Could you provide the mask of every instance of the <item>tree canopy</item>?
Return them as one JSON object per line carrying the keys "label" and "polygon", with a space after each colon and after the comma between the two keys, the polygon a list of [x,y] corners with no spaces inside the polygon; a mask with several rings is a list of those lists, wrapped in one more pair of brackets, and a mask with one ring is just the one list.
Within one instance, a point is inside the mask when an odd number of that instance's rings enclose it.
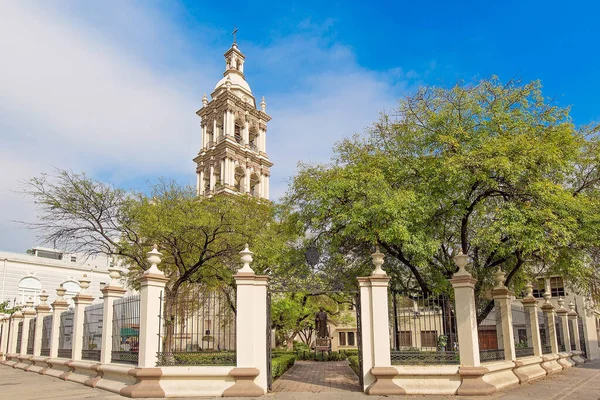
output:
{"label": "tree canopy", "polygon": [[559,273],[567,278],[571,286],[580,287],[592,278],[591,249],[598,243],[600,224],[598,125],[576,126],[571,119],[568,108],[558,106],[543,96],[540,82],[524,83],[512,80],[503,85],[496,77],[473,84],[458,84],[450,88],[426,87],[401,100],[395,115],[384,115],[364,134],[343,140],[334,148],[335,156],[329,165],[302,165],[284,201],[293,209],[291,219],[316,236],[323,250],[333,257],[342,257],[349,252],[368,254],[364,249],[379,244],[389,256],[387,266],[407,290],[420,292],[422,296],[449,291],[448,280],[457,269],[452,259],[459,249],[471,257],[471,273],[479,280],[475,291],[481,299],[492,285],[493,271],[500,266],[506,273],[506,284],[519,290],[525,281],[539,274]]}

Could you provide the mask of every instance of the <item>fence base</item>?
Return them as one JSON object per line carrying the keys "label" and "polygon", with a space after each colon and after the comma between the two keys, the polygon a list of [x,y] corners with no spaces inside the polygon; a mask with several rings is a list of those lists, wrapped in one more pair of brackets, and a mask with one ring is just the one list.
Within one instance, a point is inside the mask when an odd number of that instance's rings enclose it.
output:
{"label": "fence base", "polygon": [[393,382],[393,379],[398,373],[396,369],[392,367],[373,367],[370,372],[375,378],[375,382],[370,385],[365,391],[368,395],[377,395],[381,396],[392,395],[401,395],[406,394],[405,390],[400,387]]}
{"label": "fence base", "polygon": [[576,363],[570,359],[571,353],[564,352],[557,355],[559,356],[558,363],[563,368],[561,369],[566,369],[576,365]]}
{"label": "fence base", "polygon": [[459,369],[459,374],[463,380],[457,391],[457,395],[465,395],[469,396],[480,395],[488,395],[496,391],[496,387],[484,381],[483,376],[489,372],[487,368],[481,367],[465,367],[461,366]]}
{"label": "fence base", "polygon": [[235,378],[235,384],[227,389],[223,393],[223,397],[257,397],[265,394],[265,391],[253,381],[260,373],[259,369],[255,368],[233,368],[229,374],[231,376]]}
{"label": "fence base", "polygon": [[159,383],[159,379],[162,375],[162,370],[159,368],[136,368],[129,371],[128,374],[134,377],[137,381],[133,384],[120,390],[120,395],[131,398],[165,398],[165,393]]}
{"label": "fence base", "polygon": [[583,356],[583,352],[581,351],[572,351],[573,355],[571,358],[573,362],[575,362],[576,365],[580,365],[586,362],[585,358]]}
{"label": "fence base", "polygon": [[542,377],[546,376],[546,371],[541,367],[542,357],[525,357],[527,358],[522,358],[515,361],[515,368],[513,371],[519,380],[520,384],[526,383]]}
{"label": "fence base", "polygon": [[28,368],[27,371],[30,372],[39,373],[41,374],[43,370],[49,367],[49,365],[45,361],[49,358],[47,357],[38,356],[34,356],[30,359],[32,363]]}
{"label": "fence base", "polygon": [[547,354],[542,356],[543,363],[542,361],[541,367],[546,371],[547,375],[551,375],[562,370],[562,366],[556,361],[560,358],[557,354]]}

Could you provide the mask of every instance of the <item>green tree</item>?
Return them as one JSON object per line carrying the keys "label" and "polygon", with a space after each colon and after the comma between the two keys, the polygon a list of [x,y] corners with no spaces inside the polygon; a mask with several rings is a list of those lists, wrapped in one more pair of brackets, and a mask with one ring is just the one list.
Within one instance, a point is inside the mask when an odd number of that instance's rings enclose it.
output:
{"label": "green tree", "polygon": [[366,254],[373,245],[380,245],[390,257],[387,265],[401,281],[413,281],[423,296],[450,291],[448,280],[456,270],[452,258],[459,249],[471,256],[471,272],[478,280],[476,291],[480,306],[479,321],[491,310],[492,303],[483,299],[493,283],[493,271],[500,266],[506,273],[506,284],[518,289],[534,274],[560,273],[572,283],[583,284],[591,275],[592,268],[587,262],[591,245],[598,242],[598,164],[597,125],[578,127],[572,123],[568,109],[556,105],[542,96],[540,82],[523,83],[513,80],[504,85],[495,77],[472,85],[458,84],[451,88],[425,87],[401,101],[395,117],[384,114],[365,135],[356,135],[337,144],[333,161],[326,165],[301,165],[285,200],[294,209],[291,219],[317,235],[323,248],[331,255],[349,253]]}
{"label": "green tree", "polygon": [[0,303],[0,314],[7,314],[11,315],[16,312],[20,310],[23,306],[16,306],[12,307],[9,305],[10,301],[7,301]]}

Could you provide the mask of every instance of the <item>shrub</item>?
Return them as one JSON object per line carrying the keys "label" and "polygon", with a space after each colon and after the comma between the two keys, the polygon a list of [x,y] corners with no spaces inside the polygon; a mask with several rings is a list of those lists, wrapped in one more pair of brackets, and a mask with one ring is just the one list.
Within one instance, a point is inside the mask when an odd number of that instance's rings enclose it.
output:
{"label": "shrub", "polygon": [[273,378],[277,378],[287,371],[290,367],[294,365],[296,358],[296,356],[292,354],[285,354],[272,359],[271,362],[271,374]]}
{"label": "shrub", "polygon": [[348,359],[350,368],[354,371],[357,376],[359,376],[359,357],[357,356],[349,356]]}
{"label": "shrub", "polygon": [[304,351],[299,351],[297,354],[297,359],[300,360],[323,361],[340,361],[344,360],[348,357],[347,353],[341,351],[339,352],[326,352]]}
{"label": "shrub", "polygon": [[306,344],[302,342],[296,341],[294,341],[293,344],[293,348],[295,352],[302,351],[310,351],[310,347]]}
{"label": "shrub", "polygon": [[186,353],[174,353],[173,355],[163,354],[164,361],[168,362],[170,357],[172,357],[170,362],[176,365],[236,365],[236,352],[216,352],[212,353],[208,352],[204,353],[200,352],[188,352]]}

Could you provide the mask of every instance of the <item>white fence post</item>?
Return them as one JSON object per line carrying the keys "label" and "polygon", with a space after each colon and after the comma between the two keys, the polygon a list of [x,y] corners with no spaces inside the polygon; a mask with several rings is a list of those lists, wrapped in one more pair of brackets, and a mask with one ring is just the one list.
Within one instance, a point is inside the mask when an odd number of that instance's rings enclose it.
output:
{"label": "white fence post", "polygon": [[[17,347],[18,331],[18,327],[19,323],[23,320],[23,314],[20,310],[12,314],[11,321],[11,331],[9,349],[8,354],[18,354],[20,350]],[[23,329],[22,332],[23,335]],[[21,339],[22,341],[22,336]]]}
{"label": "white fence post", "polygon": [[100,363],[103,364],[110,364],[112,357],[112,350],[113,306],[116,299],[122,298],[126,291],[120,284],[119,280],[121,275],[120,269],[112,266],[109,270],[109,277],[111,278],[111,282],[106,286],[101,289],[103,296],[103,315]]}
{"label": "white fence post", "polygon": [[158,361],[157,354],[159,350],[159,326],[161,322],[159,317],[159,313],[162,308],[160,299],[160,295],[168,281],[164,274],[157,266],[161,261],[162,254],[157,250],[157,246],[154,246],[153,250],[148,253],[148,261],[152,266],[139,278],[140,286],[140,318],[138,367],[145,368],[155,368]]}
{"label": "white fence post", "polygon": [[455,294],[455,302],[460,361],[459,374],[462,379],[461,385],[458,389],[457,394],[462,395],[480,395],[489,394],[495,392],[496,388],[483,380],[483,375],[488,372],[487,368],[481,367],[480,361],[475,299],[474,294],[474,290],[477,280],[472,277],[470,273],[464,270],[468,263],[468,256],[461,252],[453,258],[459,269],[450,281],[453,287]]}
{"label": "white fence post", "polygon": [[547,318],[548,328],[550,339],[549,337],[551,348],[552,355],[559,353],[558,346],[555,315],[554,306],[550,302],[551,294],[545,291],[544,296],[545,301],[541,308]]}
{"label": "white fence post", "polygon": [[573,332],[575,347],[575,349],[571,349],[572,352],[574,350],[580,352],[581,350],[580,335],[578,323],[578,315],[575,309],[575,304],[570,301],[569,306],[568,318],[571,322],[573,327]]}
{"label": "white fence post", "polygon": [[399,372],[391,366],[389,327],[388,289],[390,278],[382,268],[384,261],[384,254],[377,249],[371,256],[375,268],[370,277],[358,277],[361,294],[361,328],[363,359],[363,381],[365,393],[372,395],[398,395],[405,394],[405,390],[401,388],[392,381]]}
{"label": "white fence post", "polygon": [[223,397],[246,397],[261,396],[265,394],[268,388],[267,365],[267,351],[266,347],[267,339],[267,322],[266,318],[267,310],[267,293],[269,277],[256,275],[250,266],[253,254],[247,246],[240,253],[243,266],[234,276],[237,288],[236,293],[236,367],[229,374],[236,379],[236,383],[223,392]]}
{"label": "white fence post", "polygon": [[495,275],[496,285],[492,292],[492,295],[495,302],[500,311],[502,336],[504,355],[504,359],[510,361],[514,361],[516,358],[513,332],[511,299],[513,294],[504,284],[505,278],[504,272],[500,269],[498,269]]}
{"label": "white fence post", "polygon": [[565,352],[571,352],[570,338],[570,334],[568,324],[568,312],[564,306],[564,300],[561,296],[557,301],[559,308],[555,311],[559,319],[559,323],[562,328],[563,335],[562,336]]}
{"label": "white fence post", "polygon": [[529,283],[524,287],[526,287],[527,293],[526,297],[521,300],[522,304],[529,314],[529,324],[531,333],[534,356],[541,357],[543,353],[542,352],[540,332],[539,322],[538,317],[538,312],[537,301],[533,295],[533,287],[531,283]]}
{"label": "white fence post", "polygon": [[52,304],[53,312],[51,333],[50,348],[49,358],[58,358],[58,353],[60,330],[60,320],[61,315],[68,307],[68,302],[64,299],[64,295],[66,291],[61,284],[56,291],[58,297]]}
{"label": "white fence post", "polygon": [[90,281],[85,273],[79,282],[81,290],[74,298],[75,309],[74,310],[72,351],[71,358],[76,361],[82,359],[84,325],[84,314],[85,308],[93,302],[94,298],[86,292],[90,285]]}
{"label": "white fence post", "polygon": [[29,329],[29,325],[31,321],[36,315],[35,309],[33,307],[33,300],[30,296],[23,311],[23,325],[21,341],[21,348],[16,350],[22,355],[25,355],[27,352],[28,337]]}
{"label": "white fence post", "polygon": [[8,346],[8,338],[9,332],[10,316],[7,314],[0,314],[0,323],[2,327],[2,335],[0,339],[0,362],[4,361],[8,352],[7,348]]}

